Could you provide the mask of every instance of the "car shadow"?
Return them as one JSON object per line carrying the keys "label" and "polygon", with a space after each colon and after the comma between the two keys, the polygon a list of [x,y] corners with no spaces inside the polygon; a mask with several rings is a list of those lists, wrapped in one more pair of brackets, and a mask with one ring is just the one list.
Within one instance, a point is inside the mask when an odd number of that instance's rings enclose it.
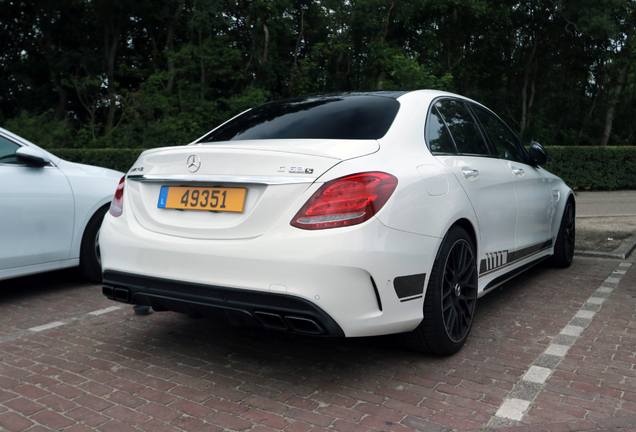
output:
{"label": "car shadow", "polygon": [[50,293],[58,291],[64,291],[70,288],[81,288],[92,284],[82,277],[77,269],[73,268],[36,274],[32,275],[9,279],[0,281],[0,303],[25,297],[46,293]]}
{"label": "car shadow", "polygon": [[[151,311],[150,315],[136,316],[131,309],[130,324],[146,336],[134,345],[141,351],[158,348],[171,356],[184,354],[184,348],[189,347],[196,351],[192,356],[208,359],[216,363],[239,357],[248,362],[260,365],[278,362],[282,360],[302,363],[304,368],[318,362],[326,368],[336,367],[343,368],[342,364],[355,364],[357,368],[367,360],[376,363],[403,361],[407,364],[418,361],[427,364],[437,364],[446,358],[425,353],[412,351],[402,346],[396,335],[350,338],[321,337],[283,332],[247,326],[233,326],[223,319],[207,318],[193,319],[179,313]],[[547,269],[538,266],[513,279],[478,301],[475,320],[477,329],[488,321],[488,316],[514,301],[516,291],[525,290],[528,282],[542,277]],[[461,350],[455,357],[462,358]],[[467,345],[472,345],[470,336]]]}

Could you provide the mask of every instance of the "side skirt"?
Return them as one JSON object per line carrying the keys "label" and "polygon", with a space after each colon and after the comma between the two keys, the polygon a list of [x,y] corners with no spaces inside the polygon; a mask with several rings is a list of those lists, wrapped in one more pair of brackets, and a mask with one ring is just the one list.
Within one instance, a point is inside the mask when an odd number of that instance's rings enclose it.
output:
{"label": "side skirt", "polygon": [[550,257],[548,255],[539,258],[529,263],[528,263],[494,279],[486,286],[480,295],[482,296],[520,274],[532,267],[533,267]]}

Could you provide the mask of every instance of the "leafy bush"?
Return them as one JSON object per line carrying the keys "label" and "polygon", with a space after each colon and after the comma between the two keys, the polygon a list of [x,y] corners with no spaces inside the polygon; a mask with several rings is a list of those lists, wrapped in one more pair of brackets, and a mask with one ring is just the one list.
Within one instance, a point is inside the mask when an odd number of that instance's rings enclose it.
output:
{"label": "leafy bush", "polygon": [[67,119],[59,120],[55,120],[53,110],[49,110],[39,115],[29,115],[26,111],[22,111],[19,116],[15,117],[4,122],[2,127],[30,141],[43,148],[68,147],[74,147],[74,135],[71,123]]}
{"label": "leafy bush", "polygon": [[545,168],[560,177],[572,188],[587,188],[600,190],[636,189],[636,147],[586,147],[571,147],[547,147],[548,162]]}

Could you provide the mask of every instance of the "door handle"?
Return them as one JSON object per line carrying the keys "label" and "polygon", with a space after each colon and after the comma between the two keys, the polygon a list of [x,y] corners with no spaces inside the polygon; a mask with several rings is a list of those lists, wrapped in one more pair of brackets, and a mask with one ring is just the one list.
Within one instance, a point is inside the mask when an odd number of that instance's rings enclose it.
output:
{"label": "door handle", "polygon": [[523,169],[519,168],[513,168],[512,171],[515,175],[519,177],[523,177],[525,173]]}
{"label": "door handle", "polygon": [[464,176],[466,178],[470,180],[472,179],[476,179],[479,175],[479,171],[478,170],[468,169],[464,169],[463,168],[462,173]]}

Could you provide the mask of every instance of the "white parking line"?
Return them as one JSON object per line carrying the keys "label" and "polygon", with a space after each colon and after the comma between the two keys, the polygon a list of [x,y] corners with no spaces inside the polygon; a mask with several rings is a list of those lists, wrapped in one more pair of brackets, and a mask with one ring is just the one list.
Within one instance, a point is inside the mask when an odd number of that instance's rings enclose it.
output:
{"label": "white parking line", "polygon": [[[581,309],[577,312],[568,325],[563,328],[559,334],[563,340],[555,340],[534,363],[515,386],[504,400],[494,417],[490,420],[489,425],[494,427],[504,425],[500,422],[512,420],[520,423],[533,400],[537,397],[543,386],[571,347],[581,335],[607,297],[619,283],[626,271],[633,264],[629,263],[621,263],[615,271],[603,283],[588,299]],[[551,367],[545,367],[537,365],[545,355],[558,358],[549,362]],[[596,309],[591,310],[586,308]]]}
{"label": "white parking line", "polygon": [[561,330],[560,334],[577,337],[581,335],[584,329],[583,327],[575,326],[571,325],[567,325]]}
{"label": "white parking line", "polygon": [[505,418],[518,421],[522,420],[524,413],[529,407],[531,402],[519,399],[511,398],[513,399],[506,399],[502,405],[499,409],[496,414],[497,417]]}
{"label": "white parking line", "polygon": [[588,319],[592,319],[596,313],[595,311],[581,310],[575,315],[575,317],[580,318]]}
{"label": "white parking line", "polygon": [[100,315],[113,311],[117,310],[121,308],[121,306],[112,306],[110,307],[98,310],[91,312],[88,313],[88,315],[92,315],[96,316]]}
{"label": "white parking line", "polygon": [[26,335],[51,329],[65,325],[75,321],[102,315],[122,308],[122,306],[112,306],[110,307],[90,312],[85,314],[65,319],[61,321],[57,321],[23,330],[0,336],[0,342],[3,342],[15,339]]}
{"label": "white parking line", "polygon": [[600,305],[604,302],[605,298],[599,297],[590,297],[587,301],[587,303],[591,304]]}
{"label": "white parking line", "polygon": [[42,331],[61,326],[66,324],[63,322],[57,321],[51,323],[35,327],[28,329],[29,331],[36,332]]}
{"label": "white parking line", "polygon": [[545,354],[552,355],[560,357],[564,357],[567,353],[570,347],[571,346],[565,345],[556,344],[552,344],[546,349]]}
{"label": "white parking line", "polygon": [[543,384],[548,378],[552,374],[552,370],[548,368],[536,366],[531,366],[531,367],[522,379],[526,381]]}

